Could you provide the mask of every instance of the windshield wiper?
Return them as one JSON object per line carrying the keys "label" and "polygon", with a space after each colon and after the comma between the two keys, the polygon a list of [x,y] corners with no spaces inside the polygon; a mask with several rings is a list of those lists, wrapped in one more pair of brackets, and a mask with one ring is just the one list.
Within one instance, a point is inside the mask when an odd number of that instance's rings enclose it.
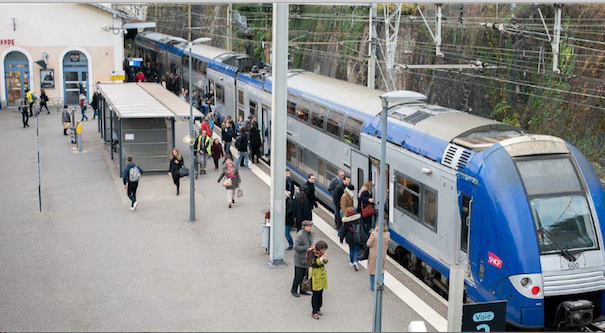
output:
{"label": "windshield wiper", "polygon": [[547,236],[550,240],[560,251],[560,255],[567,259],[567,260],[571,262],[575,262],[577,259],[571,254],[567,248],[556,241],[553,238],[550,234],[542,225],[541,220],[538,213],[536,209],[534,209],[536,216],[539,228],[538,231]]}

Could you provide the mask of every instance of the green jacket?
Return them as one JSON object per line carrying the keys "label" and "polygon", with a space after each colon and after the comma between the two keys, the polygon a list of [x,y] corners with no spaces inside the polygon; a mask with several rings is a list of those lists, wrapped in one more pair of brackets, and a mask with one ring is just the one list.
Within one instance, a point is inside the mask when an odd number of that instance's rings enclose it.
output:
{"label": "green jacket", "polygon": [[324,290],[328,288],[328,280],[327,271],[324,265],[328,263],[328,259],[322,262],[320,255],[313,252],[309,254],[314,256],[314,258],[310,260],[310,269],[309,276],[311,277],[312,287],[312,291],[319,291]]}

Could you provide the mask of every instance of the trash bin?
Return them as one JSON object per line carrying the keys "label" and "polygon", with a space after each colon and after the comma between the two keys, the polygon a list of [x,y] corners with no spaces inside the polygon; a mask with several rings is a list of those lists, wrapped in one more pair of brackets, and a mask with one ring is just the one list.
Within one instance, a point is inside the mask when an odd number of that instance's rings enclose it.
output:
{"label": "trash bin", "polygon": [[265,249],[266,252],[269,252],[270,242],[270,230],[271,226],[270,223],[266,223],[262,224],[262,245]]}

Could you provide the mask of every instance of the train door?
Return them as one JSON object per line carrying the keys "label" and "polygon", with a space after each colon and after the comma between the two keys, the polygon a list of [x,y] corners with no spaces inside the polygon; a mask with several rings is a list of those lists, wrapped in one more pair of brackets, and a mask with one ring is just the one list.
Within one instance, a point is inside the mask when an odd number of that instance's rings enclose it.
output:
{"label": "train door", "polygon": [[[375,202],[379,204],[385,204],[379,202],[379,194],[381,190],[380,183],[380,161],[377,159],[370,156],[370,170],[369,179],[372,180],[373,189],[372,191]],[[386,179],[387,188],[386,191],[385,198],[389,198],[389,192],[390,182],[389,180],[390,168],[388,163],[386,166],[386,173],[384,176]],[[379,206],[374,207],[378,210]],[[385,216],[388,218],[390,216]]]}
{"label": "train door", "polygon": [[271,109],[267,106],[263,104],[261,108],[262,109],[261,114],[261,122],[260,126],[262,131],[263,145],[263,156],[270,156],[269,154],[271,141],[270,132],[270,125],[271,127],[270,119]]}
{"label": "train door", "polygon": [[363,155],[359,152],[355,150],[351,150],[351,183],[355,188],[358,192],[369,176],[368,172],[368,168],[369,162],[368,157]]}
{"label": "train door", "polygon": [[[436,230],[439,242],[438,249],[439,255],[439,259],[448,265],[453,264],[458,252],[456,248],[458,234],[455,231],[457,227],[454,222],[458,219],[451,214],[444,213],[456,211],[456,201],[455,184],[454,180],[441,176],[441,185],[434,191],[425,187],[421,196],[424,200],[424,204],[421,205],[425,211],[425,215],[430,213],[436,217]],[[436,211],[428,209],[435,207],[429,207],[430,201],[436,202]]]}
{"label": "train door", "polygon": [[459,247],[458,252],[460,260],[460,265],[464,267],[467,279],[472,279],[471,271],[476,269],[477,262],[472,260],[470,257],[471,234],[473,203],[474,186],[472,183],[465,181],[459,181],[458,184],[457,201],[460,217],[457,221],[458,227]]}
{"label": "train door", "polygon": [[236,123],[237,121],[238,123],[241,116],[244,120],[245,118],[245,101],[244,97],[245,93],[243,88],[238,87],[237,90],[237,106]]}

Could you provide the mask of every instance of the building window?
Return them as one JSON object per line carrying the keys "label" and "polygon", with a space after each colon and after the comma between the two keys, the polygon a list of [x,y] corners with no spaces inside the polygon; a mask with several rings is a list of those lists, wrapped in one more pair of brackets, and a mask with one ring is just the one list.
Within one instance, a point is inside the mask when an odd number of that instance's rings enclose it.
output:
{"label": "building window", "polygon": [[303,122],[308,123],[310,110],[311,106],[311,102],[307,100],[303,99],[301,99],[298,104],[297,107],[297,119]]}
{"label": "building window", "polygon": [[341,137],[342,127],[340,124],[343,122],[344,118],[344,114],[340,112],[331,109],[329,112],[327,120],[326,128],[326,132],[338,138],[340,138]]}
{"label": "building window", "polygon": [[361,130],[363,123],[359,120],[349,117],[346,121],[344,129],[344,134],[343,138],[344,142],[353,146],[359,149]]}
{"label": "building window", "polygon": [[322,130],[323,132],[324,126],[324,120],[327,112],[327,108],[323,106],[319,105],[316,104],[313,109],[313,112],[311,117],[311,121],[312,125]]}

